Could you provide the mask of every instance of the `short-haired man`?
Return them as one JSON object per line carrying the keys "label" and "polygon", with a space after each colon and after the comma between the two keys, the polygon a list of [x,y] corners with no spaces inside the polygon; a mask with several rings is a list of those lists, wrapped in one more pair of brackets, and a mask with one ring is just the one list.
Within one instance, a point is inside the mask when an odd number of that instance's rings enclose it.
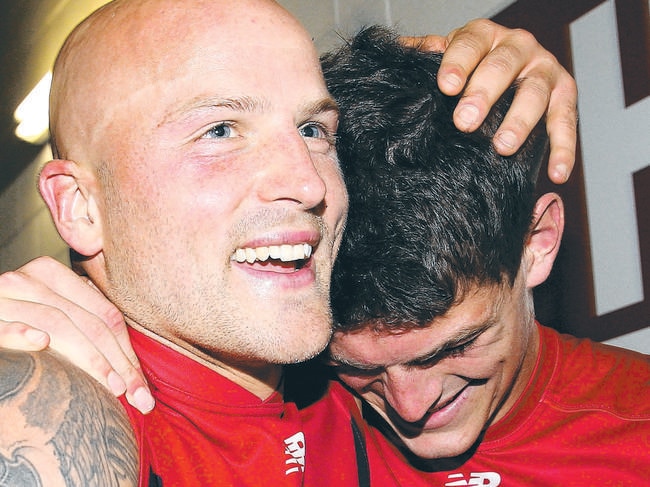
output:
{"label": "short-haired man", "polygon": [[336,326],[329,354],[340,379],[364,399],[364,417],[369,424],[368,439],[371,472],[380,480],[392,475],[398,485],[482,485],[531,486],[642,485],[650,479],[650,356],[557,334],[535,322],[532,289],[547,278],[559,248],[564,224],[562,199],[555,193],[535,196],[535,181],[545,146],[543,137],[533,135],[519,152],[508,158],[497,154],[490,141],[513,96],[501,98],[480,130],[472,134],[462,133],[453,125],[452,114],[458,100],[444,95],[435,87],[440,56],[402,47],[390,32],[371,28],[322,63],[330,92],[341,106],[338,152],[349,194],[348,228],[334,269],[332,302]]}

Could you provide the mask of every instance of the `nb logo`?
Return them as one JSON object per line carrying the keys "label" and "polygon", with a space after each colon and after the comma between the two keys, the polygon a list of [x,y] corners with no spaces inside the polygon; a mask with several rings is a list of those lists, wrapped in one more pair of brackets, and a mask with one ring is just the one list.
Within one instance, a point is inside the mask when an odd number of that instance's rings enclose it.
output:
{"label": "nb logo", "polygon": [[286,475],[304,471],[305,459],[305,440],[303,432],[299,432],[284,440],[286,446],[285,453],[289,458],[284,461],[287,466]]}
{"label": "nb logo", "polygon": [[465,479],[462,473],[451,474],[447,477],[450,481],[445,484],[445,487],[477,486],[498,487],[501,483],[501,478],[499,474],[495,472],[483,472],[479,473],[471,473],[469,479]]}

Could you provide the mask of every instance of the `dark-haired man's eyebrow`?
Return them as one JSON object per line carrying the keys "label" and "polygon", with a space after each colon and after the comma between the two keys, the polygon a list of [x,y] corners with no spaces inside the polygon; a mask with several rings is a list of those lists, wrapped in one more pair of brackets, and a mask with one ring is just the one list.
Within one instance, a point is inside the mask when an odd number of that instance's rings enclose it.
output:
{"label": "dark-haired man's eyebrow", "polygon": [[472,343],[487,330],[497,323],[491,318],[478,327],[474,326],[459,330],[454,336],[430,351],[404,364],[409,367],[416,367],[430,364],[445,357],[448,354],[459,348]]}
{"label": "dark-haired man's eyebrow", "polygon": [[328,365],[339,368],[347,368],[367,372],[378,370],[384,367],[380,365],[371,364],[360,362],[343,357],[335,355],[330,354],[330,355],[327,361]]}
{"label": "dark-haired man's eyebrow", "polygon": [[[460,330],[453,336],[440,345],[422,355],[402,364],[407,367],[419,367],[429,365],[443,358],[456,349],[464,345],[473,343],[477,339],[486,331],[495,325],[496,321],[491,318],[478,326],[474,325]],[[328,365],[339,368],[349,369],[366,373],[377,372],[385,368],[388,364],[377,364],[360,362],[352,359],[334,354],[330,353],[328,361]]]}

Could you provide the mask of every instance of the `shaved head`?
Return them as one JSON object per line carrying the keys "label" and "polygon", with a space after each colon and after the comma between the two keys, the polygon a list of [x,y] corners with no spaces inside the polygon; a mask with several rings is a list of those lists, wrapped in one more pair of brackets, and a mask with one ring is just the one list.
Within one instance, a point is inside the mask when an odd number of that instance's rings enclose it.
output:
{"label": "shaved head", "polygon": [[[129,120],[133,114],[131,102],[142,89],[150,89],[158,85],[164,90],[167,79],[185,76],[189,63],[200,62],[201,52],[211,42],[230,50],[244,39],[259,39],[263,43],[271,39],[276,46],[284,41],[294,44],[298,38],[301,45],[313,50],[311,39],[294,17],[272,0],[238,0],[234,2],[219,0],[115,0],[95,11],[72,32],[63,46],[55,63],[50,102],[50,127],[55,157],[77,160],[100,160],[99,150],[111,149],[104,141],[116,135],[123,137]],[[291,31],[298,36],[287,36]],[[211,61],[206,58],[206,69]],[[115,130],[123,132],[115,135]]]}

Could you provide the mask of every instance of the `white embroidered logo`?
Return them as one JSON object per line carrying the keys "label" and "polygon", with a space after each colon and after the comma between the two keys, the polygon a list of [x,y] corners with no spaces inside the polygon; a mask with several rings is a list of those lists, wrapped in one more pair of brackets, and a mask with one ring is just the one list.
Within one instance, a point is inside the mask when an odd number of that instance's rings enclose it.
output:
{"label": "white embroidered logo", "polygon": [[304,472],[305,458],[305,440],[303,432],[299,432],[284,440],[286,446],[285,453],[288,457],[285,462],[287,466],[286,475],[299,472]]}
{"label": "white embroidered logo", "polygon": [[[449,474],[448,479],[452,481],[446,483],[445,487],[477,486],[496,487],[501,484],[501,478],[499,474],[495,472],[482,472],[478,473],[471,473],[470,478],[466,480],[462,473]],[[458,479],[460,480],[453,480]]]}

